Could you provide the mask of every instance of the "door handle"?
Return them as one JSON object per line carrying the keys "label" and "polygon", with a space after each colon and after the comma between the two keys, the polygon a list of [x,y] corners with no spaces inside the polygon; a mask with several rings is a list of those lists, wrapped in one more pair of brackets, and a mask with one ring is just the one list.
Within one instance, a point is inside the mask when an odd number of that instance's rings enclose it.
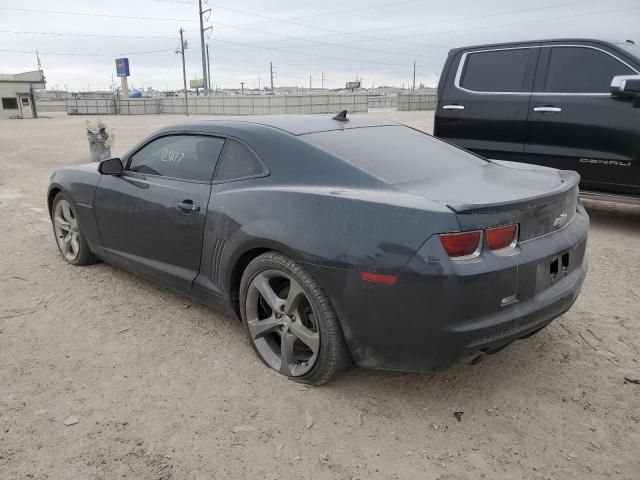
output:
{"label": "door handle", "polygon": [[445,110],[463,110],[465,109],[464,105],[452,104],[448,104],[450,105],[446,105],[442,106],[442,109]]}
{"label": "door handle", "polygon": [[534,112],[538,112],[557,113],[562,112],[562,110],[560,107],[548,106],[543,106],[539,107],[535,107],[533,110]]}
{"label": "door handle", "polygon": [[177,204],[179,209],[184,212],[189,213],[196,212],[200,211],[200,206],[196,204],[194,204],[192,200],[184,200],[184,201]]}

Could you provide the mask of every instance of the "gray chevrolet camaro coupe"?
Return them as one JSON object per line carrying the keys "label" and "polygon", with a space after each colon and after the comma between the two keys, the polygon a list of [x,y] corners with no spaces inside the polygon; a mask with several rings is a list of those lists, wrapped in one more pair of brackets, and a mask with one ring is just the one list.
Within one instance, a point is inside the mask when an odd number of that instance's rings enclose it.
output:
{"label": "gray chevrolet camaro coupe", "polygon": [[287,115],[203,120],[162,128],[118,159],[57,170],[51,178],[47,197],[57,244],[65,261],[83,266],[101,259],[242,318],[255,351],[265,364],[296,381],[322,385],[352,361],[363,367],[411,371],[442,370],[458,360],[496,352],[513,341],[533,334],[572,307],[587,273],[586,247],[589,219],[578,199],[578,175],[573,172],[483,159],[407,126],[366,116]]}

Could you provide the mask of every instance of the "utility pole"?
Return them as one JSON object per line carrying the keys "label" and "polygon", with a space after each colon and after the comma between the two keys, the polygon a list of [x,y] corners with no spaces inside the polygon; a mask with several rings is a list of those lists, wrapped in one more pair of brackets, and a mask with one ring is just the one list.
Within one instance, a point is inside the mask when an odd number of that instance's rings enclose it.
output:
{"label": "utility pole", "polygon": [[271,95],[274,95],[274,86],[273,77],[274,79],[273,70],[273,66],[271,61],[270,63],[270,75]]}
{"label": "utility pole", "polygon": [[415,92],[415,86],[416,68],[416,63],[414,59],[413,66],[413,80],[412,89],[412,93]]}
{"label": "utility pole", "polygon": [[205,29],[203,24],[204,22],[204,14],[211,12],[210,8],[203,11],[202,6],[202,0],[198,0],[199,6],[199,12],[200,34],[201,43],[202,65],[203,87],[204,94],[207,95],[208,93],[207,68],[207,63],[205,45],[204,35],[205,31],[210,29],[213,27],[208,27]]}
{"label": "utility pole", "polygon": [[207,66],[207,87],[209,88],[209,92],[211,89],[211,83],[210,64],[209,47],[208,42],[206,46]]}
{"label": "utility pole", "polygon": [[309,74],[309,88],[311,91],[312,87],[312,76],[313,75]]}
{"label": "utility pole", "polygon": [[324,71],[322,71],[321,78],[321,84],[323,91],[325,87],[325,75]]}
{"label": "utility pole", "polygon": [[183,38],[183,30],[181,27],[179,31],[180,35],[180,50],[176,50],[176,54],[177,53],[181,54],[182,58],[183,81],[185,101],[185,110],[187,117],[189,114],[188,103],[187,88],[186,77],[185,54],[184,49],[185,51],[185,42]]}
{"label": "utility pole", "polygon": [[244,95],[244,86],[245,82],[241,81],[243,82],[240,82],[241,86],[241,95]]}
{"label": "utility pole", "polygon": [[261,90],[261,78],[259,74],[258,79],[258,90]]}

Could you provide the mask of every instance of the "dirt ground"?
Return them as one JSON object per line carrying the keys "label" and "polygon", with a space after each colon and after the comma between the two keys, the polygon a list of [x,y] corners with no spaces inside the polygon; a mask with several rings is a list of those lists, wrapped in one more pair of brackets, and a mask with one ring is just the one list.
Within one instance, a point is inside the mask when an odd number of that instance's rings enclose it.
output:
{"label": "dirt ground", "polygon": [[[46,209],[45,193],[50,173],[60,165],[85,163],[89,157],[83,125],[86,117],[49,114],[49,119],[0,121],[0,438],[0,479],[207,479],[211,478],[418,479],[640,479],[640,386],[624,379],[640,379],[640,207],[588,204],[592,225],[589,246],[590,271],[582,293],[573,309],[530,340],[518,342],[475,366],[461,365],[441,374],[419,375],[353,369],[326,386],[312,389],[287,380],[260,364],[247,342],[240,322],[106,264],[78,268],[66,264],[58,255]],[[156,128],[182,119],[178,116],[104,117],[116,130],[116,155]],[[376,113],[430,130],[432,113],[383,111]],[[69,416],[76,416],[77,424],[64,426]],[[314,423],[307,429],[307,411]],[[455,411],[465,412],[458,422]]]}

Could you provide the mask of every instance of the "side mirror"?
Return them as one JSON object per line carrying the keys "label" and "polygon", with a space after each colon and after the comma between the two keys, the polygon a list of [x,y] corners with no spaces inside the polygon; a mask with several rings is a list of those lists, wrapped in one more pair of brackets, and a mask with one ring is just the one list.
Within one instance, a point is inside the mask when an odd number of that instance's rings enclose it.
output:
{"label": "side mirror", "polygon": [[122,162],[119,158],[112,158],[101,161],[97,167],[100,174],[107,175],[120,175],[123,173],[124,169]]}
{"label": "side mirror", "polygon": [[613,77],[610,87],[610,91],[612,95],[620,97],[629,97],[636,98],[640,97],[640,75],[619,75]]}

